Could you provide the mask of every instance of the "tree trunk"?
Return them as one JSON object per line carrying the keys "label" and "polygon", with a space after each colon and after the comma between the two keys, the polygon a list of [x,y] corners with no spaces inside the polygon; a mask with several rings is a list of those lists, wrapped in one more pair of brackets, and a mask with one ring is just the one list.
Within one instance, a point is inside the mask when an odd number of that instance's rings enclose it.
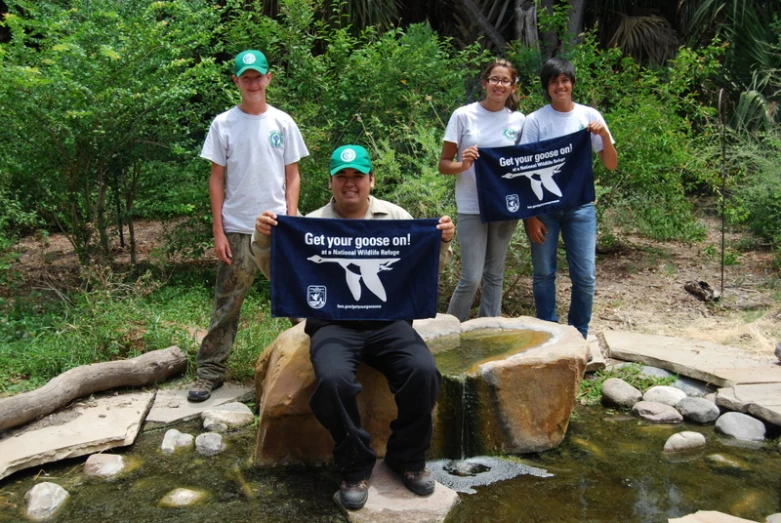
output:
{"label": "tree trunk", "polygon": [[125,168],[119,168],[115,167],[112,169],[113,177],[113,184],[112,189],[114,197],[116,212],[116,218],[120,244],[120,249],[125,249],[124,228],[124,222],[122,204],[122,193],[121,188],[124,184],[120,180],[120,176],[117,174],[118,170],[121,174],[122,181],[126,177]]}
{"label": "tree trunk", "polygon": [[461,4],[468,14],[474,19],[485,34],[498,50],[503,51],[506,46],[506,42],[499,32],[495,29],[488,19],[483,15],[479,7],[471,0],[460,0]]}
{"label": "tree trunk", "polygon": [[127,221],[128,225],[129,232],[130,252],[130,262],[132,266],[137,266],[137,250],[135,234],[134,225],[133,219],[129,217]]}
{"label": "tree trunk", "polygon": [[137,263],[137,248],[135,239],[133,213],[132,212],[134,205],[137,189],[141,174],[142,166],[140,161],[136,161],[131,168],[131,176],[129,184],[124,188],[126,211],[126,220],[129,228],[130,244],[130,251],[131,265],[135,266]]}
{"label": "tree trunk", "polygon": [[160,382],[172,375],[184,372],[188,363],[184,352],[175,345],[167,348],[146,353],[138,357],[126,360],[98,363],[73,368],[54,378],[45,385],[33,391],[23,393],[7,398],[0,399],[0,432],[51,413],[80,397],[113,388],[146,386]]}
{"label": "tree trunk", "polygon": [[99,247],[100,259],[107,264],[110,262],[110,243],[108,231],[108,223],[106,217],[107,208],[106,204],[109,185],[106,178],[107,173],[103,165],[98,165],[97,174],[96,186],[98,190],[95,199],[95,206],[92,214],[95,218],[99,241]]}
{"label": "tree trunk", "polygon": [[568,14],[568,33],[571,35],[570,46],[574,46],[581,42],[581,38],[579,36],[582,30],[583,19],[585,4],[585,0],[570,0],[570,10]]}
{"label": "tree trunk", "polygon": [[533,0],[517,0],[515,8],[516,37],[524,47],[539,50],[539,41],[537,25],[537,15],[536,2]]}

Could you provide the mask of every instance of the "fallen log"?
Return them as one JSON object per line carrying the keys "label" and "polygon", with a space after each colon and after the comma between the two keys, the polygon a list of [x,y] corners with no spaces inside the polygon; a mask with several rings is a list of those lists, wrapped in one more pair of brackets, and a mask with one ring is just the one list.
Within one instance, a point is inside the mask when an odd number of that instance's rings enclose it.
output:
{"label": "fallen log", "polygon": [[75,399],[97,392],[115,388],[144,386],[162,382],[170,376],[184,372],[186,368],[187,362],[184,352],[176,345],[167,348],[149,352],[131,359],[83,365],[69,370],[52,379],[45,385],[35,390],[0,399],[0,432],[51,413],[66,405]]}

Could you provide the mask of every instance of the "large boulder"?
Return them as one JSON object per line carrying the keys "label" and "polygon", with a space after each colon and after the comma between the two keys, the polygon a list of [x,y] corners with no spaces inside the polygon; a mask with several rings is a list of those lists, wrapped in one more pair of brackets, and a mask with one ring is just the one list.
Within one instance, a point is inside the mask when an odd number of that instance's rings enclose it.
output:
{"label": "large boulder", "polygon": [[[480,318],[463,323],[461,331],[462,343],[470,337],[488,335],[496,340],[510,333],[529,333],[530,342],[506,353],[476,363],[466,370],[465,375],[455,379],[446,376],[443,389],[454,388],[455,392],[448,395],[440,394],[435,420],[433,455],[458,458],[462,455],[520,454],[545,451],[558,446],[565,437],[575,400],[588,360],[589,349],[586,342],[575,328],[527,317],[501,318]],[[464,405],[459,409],[447,408],[449,403],[457,405],[460,385]],[[452,413],[461,418],[462,427]]]}
{"label": "large boulder", "polygon": [[[530,331],[539,343],[532,347],[519,347],[484,360],[475,361],[461,371],[462,376],[455,380],[448,379],[446,369],[440,368],[446,376],[445,382],[475,384],[469,387],[478,395],[479,412],[469,416],[475,426],[470,432],[470,453],[513,453],[536,452],[553,448],[564,438],[577,391],[587,363],[588,349],[585,341],[574,328],[530,318],[483,318],[459,324],[453,316],[439,315],[436,319],[416,321],[414,326],[438,358],[458,346],[461,338],[492,332],[501,335],[516,331]],[[300,324],[280,334],[259,356],[255,371],[256,396],[259,400],[259,422],[255,462],[261,466],[288,463],[322,463],[331,460],[334,442],[312,414],[308,404],[315,382],[309,356],[309,338],[304,332],[304,325]],[[363,388],[357,400],[363,425],[372,436],[372,448],[382,457],[390,432],[390,423],[397,415],[395,402],[383,375],[369,366],[360,365],[357,377]],[[462,419],[452,407],[456,399],[444,397],[452,386],[444,386],[435,414],[434,437],[430,457],[452,454],[456,418]]]}
{"label": "large boulder", "polygon": [[[334,442],[327,431],[315,418],[309,406],[309,399],[314,389],[315,379],[309,356],[310,338],[305,334],[303,322],[280,334],[274,342],[263,351],[256,364],[255,373],[256,396],[259,400],[259,421],[255,459],[257,465],[270,465],[288,463],[322,463],[331,460]],[[389,422],[397,416],[394,399],[388,388],[387,380],[381,373],[366,365],[360,365],[357,375],[363,389],[358,396],[358,404],[363,426],[372,434],[372,446],[379,455],[384,455],[385,444],[390,434]]]}

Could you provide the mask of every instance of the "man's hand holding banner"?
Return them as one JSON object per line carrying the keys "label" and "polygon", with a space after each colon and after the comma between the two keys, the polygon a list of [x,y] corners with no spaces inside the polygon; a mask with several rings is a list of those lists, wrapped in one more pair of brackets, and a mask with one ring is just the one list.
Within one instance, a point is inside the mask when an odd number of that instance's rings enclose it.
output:
{"label": "man's hand holding banner", "polygon": [[277,216],[278,223],[271,234],[272,316],[312,318],[335,320],[406,320],[436,317],[439,255],[442,232],[436,228],[438,219],[398,220],[349,220]]}
{"label": "man's hand holding banner", "polygon": [[482,222],[522,219],[555,211],[569,209],[594,201],[595,195],[592,165],[590,133],[585,129],[572,134],[553,139],[521,145],[493,148],[479,148],[480,158],[475,162],[477,189]]}

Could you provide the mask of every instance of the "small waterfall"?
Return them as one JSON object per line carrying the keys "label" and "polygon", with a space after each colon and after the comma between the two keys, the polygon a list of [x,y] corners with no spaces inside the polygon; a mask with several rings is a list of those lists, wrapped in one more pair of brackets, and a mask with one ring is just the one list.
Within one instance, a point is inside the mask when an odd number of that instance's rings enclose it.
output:
{"label": "small waterfall", "polygon": [[466,414],[467,410],[466,395],[466,374],[461,374],[455,379],[456,383],[460,383],[461,387],[460,415],[459,428],[460,435],[458,444],[460,451],[460,460],[464,460],[466,456]]}

